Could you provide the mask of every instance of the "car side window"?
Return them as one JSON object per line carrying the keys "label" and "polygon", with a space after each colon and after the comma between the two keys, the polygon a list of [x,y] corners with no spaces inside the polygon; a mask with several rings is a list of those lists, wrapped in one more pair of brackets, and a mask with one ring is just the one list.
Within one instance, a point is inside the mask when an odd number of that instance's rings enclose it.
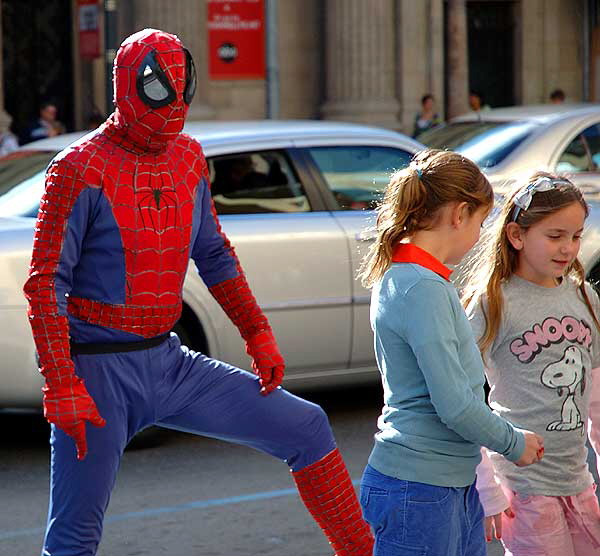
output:
{"label": "car side window", "polygon": [[400,149],[389,147],[367,146],[341,146],[339,147],[315,147],[308,150],[338,204],[339,210],[360,210],[374,208],[380,199],[392,173],[408,165],[412,157],[410,153]]}
{"label": "car side window", "polygon": [[595,125],[588,127],[583,133],[584,138],[588,148],[592,161],[592,171],[597,171],[600,167],[600,125],[596,124]]}
{"label": "car side window", "polygon": [[591,162],[584,137],[585,132],[579,135],[570,143],[562,154],[557,164],[556,169],[557,172],[575,173],[580,172],[586,172],[591,170]]}
{"label": "car side window", "polygon": [[208,159],[211,183],[211,193],[218,214],[281,213],[310,211],[311,208],[303,187],[294,170],[284,153],[277,151],[261,151],[214,157]]}

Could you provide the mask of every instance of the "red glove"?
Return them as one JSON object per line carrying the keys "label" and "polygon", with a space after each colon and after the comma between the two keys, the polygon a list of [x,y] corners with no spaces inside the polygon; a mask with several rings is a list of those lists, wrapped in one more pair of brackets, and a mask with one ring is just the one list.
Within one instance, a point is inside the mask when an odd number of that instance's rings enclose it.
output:
{"label": "red glove", "polygon": [[252,369],[260,378],[261,394],[266,395],[280,385],[283,379],[285,364],[283,357],[280,353],[267,319],[258,305],[249,287],[244,274],[240,274],[236,277],[210,287],[210,291],[233,323],[239,330],[242,337],[246,342],[246,350],[252,359]]}
{"label": "red glove", "polygon": [[100,428],[107,422],[100,416],[95,403],[85,387],[83,380],[78,377],[74,376],[67,381],[63,380],[64,384],[48,381],[42,389],[44,393],[43,401],[44,415],[47,421],[55,425],[68,435],[74,438],[77,451],[77,459],[81,460],[87,455],[87,448],[85,420]]}
{"label": "red glove", "polygon": [[252,366],[253,371],[259,376],[260,390],[261,394],[267,395],[281,384],[284,374],[285,363],[283,358],[279,351],[274,337],[270,329],[258,333],[247,341],[246,346],[246,350],[249,356],[253,359]]}

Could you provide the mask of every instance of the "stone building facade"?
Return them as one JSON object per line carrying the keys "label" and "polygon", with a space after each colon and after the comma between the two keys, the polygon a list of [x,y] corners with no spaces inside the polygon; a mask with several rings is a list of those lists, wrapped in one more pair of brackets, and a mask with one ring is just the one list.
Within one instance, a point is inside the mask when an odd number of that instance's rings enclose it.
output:
{"label": "stone building facade", "polygon": [[[505,28],[490,30],[490,56],[503,61],[509,92],[505,102],[517,104],[546,102],[551,89],[562,87],[570,101],[594,100],[594,83],[592,41],[596,0],[266,0],[266,4],[276,2],[276,52],[278,83],[278,118],[326,118],[370,123],[410,132],[423,93],[433,93],[442,116],[447,105],[447,13],[449,4],[462,4],[472,29],[479,29],[484,41],[488,31],[480,26],[493,25],[496,17],[490,10],[500,10],[507,21]],[[260,119],[267,116],[267,79],[233,80],[210,80],[208,75],[207,0],[107,0],[98,3],[101,8],[115,11],[119,40],[144,27],[155,27],[177,34],[193,53],[200,82],[190,113],[190,119]],[[70,0],[72,12],[72,95],[73,112],[71,128],[82,128],[92,105],[106,113],[111,108],[106,101],[107,64],[104,57],[89,62],[79,57],[76,13],[78,0]],[[478,45],[465,42],[464,48],[480,66],[469,68],[476,76],[493,76],[498,64],[494,62],[487,67]],[[0,108],[4,107],[4,96],[0,87]],[[4,75],[4,93],[11,86]]]}

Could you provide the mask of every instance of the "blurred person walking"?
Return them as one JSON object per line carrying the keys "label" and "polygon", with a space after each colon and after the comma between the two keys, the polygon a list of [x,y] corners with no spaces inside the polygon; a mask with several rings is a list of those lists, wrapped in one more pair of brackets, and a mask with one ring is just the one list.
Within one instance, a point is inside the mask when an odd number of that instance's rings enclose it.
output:
{"label": "blurred person walking", "polygon": [[435,109],[435,100],[432,94],[427,93],[421,99],[421,110],[416,114],[415,119],[413,133],[413,138],[417,138],[422,133],[442,123],[442,121]]}

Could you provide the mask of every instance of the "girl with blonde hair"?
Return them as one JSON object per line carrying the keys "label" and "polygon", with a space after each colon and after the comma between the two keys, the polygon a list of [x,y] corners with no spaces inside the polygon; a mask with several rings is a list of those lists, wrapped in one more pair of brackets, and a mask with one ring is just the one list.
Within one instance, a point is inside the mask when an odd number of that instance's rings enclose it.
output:
{"label": "girl with blonde hair", "polygon": [[375,338],[375,350],[384,390],[384,404],[373,449],[361,482],[361,503],[365,517],[373,528],[376,538],[374,555],[485,556],[483,514],[475,487],[475,470],[480,460],[480,446],[486,446],[519,465],[527,465],[539,460],[543,440],[533,433],[518,430],[506,420],[493,414],[484,402],[484,375],[481,357],[456,291],[449,279],[451,271],[446,265],[457,264],[478,239],[482,223],[490,211],[494,197],[489,182],[473,162],[456,153],[426,149],[415,156],[409,167],[393,174],[377,213],[376,240],[363,263],[361,276],[365,285],[372,287],[371,322]]}
{"label": "girl with blonde hair", "polygon": [[541,464],[525,469],[517,469],[492,452],[479,467],[477,484],[486,515],[486,536],[491,541],[492,527],[503,542],[506,556],[589,556],[600,555],[600,513],[592,476],[588,468],[585,435],[591,392],[591,369],[600,365],[598,307],[598,296],[585,281],[583,268],[577,257],[588,208],[580,190],[565,178],[546,173],[537,173],[507,196],[497,219],[477,256],[464,292],[463,300],[486,365],[486,373],[491,387],[489,404],[497,415],[507,417],[516,425],[544,435],[545,455]]}

